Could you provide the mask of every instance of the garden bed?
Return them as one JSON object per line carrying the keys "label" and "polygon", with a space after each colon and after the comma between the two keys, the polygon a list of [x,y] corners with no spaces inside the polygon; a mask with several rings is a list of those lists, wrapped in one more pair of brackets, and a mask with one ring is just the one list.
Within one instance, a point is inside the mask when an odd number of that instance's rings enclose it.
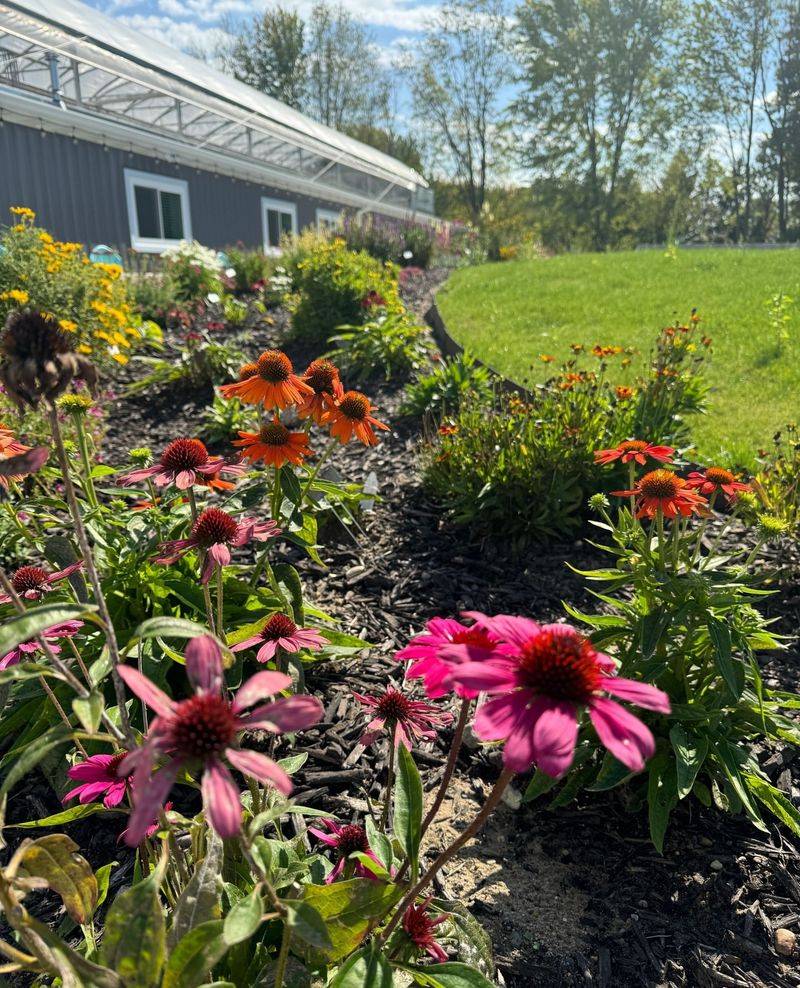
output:
{"label": "garden bed", "polygon": [[[441,875],[438,892],[448,898],[463,898],[489,930],[500,970],[507,985],[672,985],[800,986],[796,966],[774,952],[775,929],[800,930],[800,857],[783,830],[760,834],[747,823],[683,802],[672,818],[663,857],[652,848],[643,814],[628,813],[619,794],[582,797],[581,803],[550,812],[545,801],[515,807],[514,793],[481,835]],[[309,668],[308,686],[324,703],[326,729],[305,731],[298,749],[310,758],[296,778],[298,801],[330,809],[345,817],[378,796],[386,751],[382,746],[348,758],[364,725],[363,710],[351,694],[354,689],[369,692],[402,672],[391,657],[430,616],[458,614],[462,609],[530,614],[542,619],[560,619],[563,599],[581,608],[590,606],[584,582],[567,567],[588,568],[599,563],[597,552],[582,538],[513,557],[503,544],[474,542],[442,522],[441,510],[426,500],[417,474],[418,423],[399,417],[401,387],[377,382],[368,389],[392,430],[376,448],[340,449],[331,461],[350,480],[377,479],[379,501],[358,520],[363,530],[352,535],[334,530],[323,545],[325,568],[296,557],[310,600],[333,615],[343,630],[369,640],[374,647],[360,658]],[[117,398],[109,410],[105,460],[120,465],[129,447],[149,444],[156,450],[176,435],[204,437],[198,423],[211,395],[206,389],[167,388],[134,398]],[[468,820],[498,771],[499,752],[465,754],[442,819],[430,835],[428,854],[442,845],[450,823]],[[281,315],[240,341],[253,356],[269,342],[281,344],[300,367],[309,355],[285,345],[285,318]],[[767,685],[795,691],[799,684],[797,653],[787,651],[761,666]],[[800,765],[787,750],[764,765],[773,781],[799,795]],[[433,789],[442,771],[448,731],[418,759],[427,791]],[[93,863],[121,855],[96,827],[78,824],[87,840],[83,846]],[[424,312],[442,275],[432,272],[416,285],[410,305]],[[783,633],[797,627],[798,600],[786,597],[775,608]],[[119,376],[129,380],[134,363]],[[28,816],[45,814],[26,806]],[[120,868],[114,882],[126,880]]]}

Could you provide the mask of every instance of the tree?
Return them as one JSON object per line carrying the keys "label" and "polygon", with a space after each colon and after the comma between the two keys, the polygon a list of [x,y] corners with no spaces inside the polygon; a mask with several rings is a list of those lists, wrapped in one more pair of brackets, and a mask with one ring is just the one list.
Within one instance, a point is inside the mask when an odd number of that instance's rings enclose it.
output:
{"label": "tree", "polygon": [[305,94],[307,70],[304,37],[305,23],[296,13],[279,6],[255,17],[236,33],[234,42],[223,55],[224,66],[241,81],[295,108],[301,108]]}
{"label": "tree", "polygon": [[770,129],[764,152],[767,159],[771,164],[775,179],[776,207],[779,240],[784,241],[795,235],[790,229],[792,194],[793,187],[800,181],[800,2],[793,0],[778,6],[776,13],[777,26],[775,36],[775,90],[768,93],[767,72],[762,75],[763,102]]}
{"label": "tree", "polygon": [[408,73],[412,92],[415,117],[430,137],[437,166],[456,184],[474,222],[478,222],[484,205],[489,176],[498,170],[501,156],[507,145],[506,91],[513,77],[508,48],[508,25],[500,0],[450,0],[429,20],[424,37],[415,50],[408,52],[403,63]]}
{"label": "tree", "polygon": [[574,208],[587,227],[591,246],[601,250],[611,243],[620,185],[626,171],[641,171],[653,153],[653,142],[663,141],[669,130],[673,73],[673,42],[679,11],[673,0],[526,0],[518,9],[518,57],[522,67],[522,91],[515,105],[528,136],[523,159],[538,173],[570,180],[574,194],[580,197]]}
{"label": "tree", "polygon": [[380,127],[368,124],[357,124],[347,128],[347,133],[356,139],[375,148],[400,161],[422,174],[424,170],[422,155],[422,150],[415,136],[408,134],[401,134],[392,129]]}

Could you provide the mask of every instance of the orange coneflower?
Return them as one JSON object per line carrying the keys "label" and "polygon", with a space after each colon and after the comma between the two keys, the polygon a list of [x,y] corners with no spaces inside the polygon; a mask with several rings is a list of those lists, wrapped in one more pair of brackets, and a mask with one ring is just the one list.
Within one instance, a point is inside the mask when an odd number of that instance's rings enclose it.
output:
{"label": "orange coneflower", "polygon": [[258,364],[255,362],[247,362],[240,367],[238,373],[238,380],[241,382],[258,374]]}
{"label": "orange coneflower", "polygon": [[694,513],[703,514],[708,503],[706,499],[693,491],[686,481],[667,469],[657,469],[644,475],[631,490],[613,492],[614,496],[636,497],[636,518],[655,518],[659,512],[668,518],[674,518],[679,515],[688,516]]}
{"label": "orange coneflower", "polygon": [[313,394],[313,390],[300,377],[293,373],[293,366],[287,355],[277,350],[268,350],[261,354],[256,363],[256,373],[252,376],[231,384],[223,385],[220,390],[224,398],[237,397],[245,403],[254,404],[263,404],[265,408],[274,408],[283,409],[290,405],[301,403],[307,395]]}
{"label": "orange coneflower", "polygon": [[[23,444],[16,439],[14,432],[3,425],[0,425],[0,460],[7,460],[20,455],[29,451],[32,448]],[[18,481],[22,480],[22,475],[15,475],[8,477],[0,475],[0,486],[8,488],[9,480]]]}
{"label": "orange coneflower", "polygon": [[634,396],[634,389],[630,387],[620,385],[615,388],[615,393],[618,401],[628,401]]}
{"label": "orange coneflower", "polygon": [[739,481],[733,473],[724,468],[712,466],[707,468],[703,472],[695,471],[689,474],[687,478],[687,485],[692,488],[707,496],[722,491],[733,501],[738,496],[738,492],[751,490],[750,484]]}
{"label": "orange coneflower", "polygon": [[240,439],[233,442],[234,446],[241,448],[243,457],[252,461],[260,461],[278,468],[288,462],[299,466],[305,457],[309,456],[311,452],[308,445],[308,437],[305,432],[290,432],[276,415],[272,422],[262,425],[258,433],[239,432]]}
{"label": "orange coneflower", "polygon": [[388,426],[380,422],[370,414],[372,407],[368,398],[360,392],[348,391],[336,402],[327,399],[327,421],[331,426],[331,435],[345,445],[355,435],[357,439],[366,445],[373,445],[378,442],[373,428],[388,430]]}
{"label": "orange coneflower", "polygon": [[306,397],[298,408],[298,415],[302,418],[310,418],[319,425],[323,424],[329,414],[326,404],[326,398],[336,400],[341,398],[344,393],[337,367],[327,359],[321,358],[311,362],[303,376],[304,381],[311,387],[313,394]]}
{"label": "orange coneflower", "polygon": [[634,461],[643,467],[648,458],[661,463],[669,463],[675,453],[675,449],[664,445],[659,445],[641,440],[629,440],[621,443],[613,449],[599,450],[594,452],[595,463],[605,465],[620,460],[624,465]]}

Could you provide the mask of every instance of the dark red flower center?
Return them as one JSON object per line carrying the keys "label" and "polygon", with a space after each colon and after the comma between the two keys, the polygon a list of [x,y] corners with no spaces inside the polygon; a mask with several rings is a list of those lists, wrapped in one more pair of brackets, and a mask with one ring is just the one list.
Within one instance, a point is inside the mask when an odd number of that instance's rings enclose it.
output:
{"label": "dark red flower center", "polygon": [[194,758],[205,760],[219,754],[234,741],[236,734],[236,719],[229,702],[221,696],[210,694],[199,694],[177,704],[172,731],[172,739],[177,754],[187,758]]}
{"label": "dark red flower center", "polygon": [[23,594],[27,592],[39,590],[46,581],[48,576],[47,572],[42,568],[34,566],[23,566],[15,572],[12,578],[12,586],[17,594]]}
{"label": "dark red flower center", "polygon": [[196,469],[208,462],[208,452],[204,444],[199,439],[187,439],[181,438],[170,442],[162,453],[161,460],[162,467],[177,473]]}
{"label": "dark red flower center", "polygon": [[297,626],[288,616],[282,613],[275,613],[268,620],[261,632],[262,638],[266,640],[275,640],[292,637],[297,632]]}
{"label": "dark red flower center", "polygon": [[710,467],[705,472],[705,476],[708,481],[716,485],[720,486],[734,483],[736,479],[734,474],[724,468],[718,467]]}
{"label": "dark red flower center", "polygon": [[231,542],[236,533],[238,525],[234,518],[220,509],[212,507],[205,510],[199,515],[192,528],[192,537],[203,549],[215,544]]}
{"label": "dark red flower center", "polygon": [[596,663],[596,654],[589,641],[574,632],[559,632],[544,630],[524,644],[519,662],[522,676],[527,686],[537,693],[554,699],[585,703],[600,687],[602,672]]}
{"label": "dark red flower center", "polygon": [[292,372],[292,365],[290,360],[283,352],[276,350],[268,350],[261,354],[257,362],[257,372],[267,383],[278,384],[286,382]]}
{"label": "dark red flower center", "polygon": [[646,442],[638,440],[624,441],[619,445],[618,450],[622,452],[640,452],[646,449],[648,445]]}
{"label": "dark red flower center", "polygon": [[278,447],[284,446],[289,442],[290,436],[290,432],[281,422],[271,422],[261,426],[259,433],[259,437],[261,442],[267,445]]}
{"label": "dark red flower center", "polygon": [[401,721],[407,719],[411,711],[411,702],[405,695],[398,691],[393,689],[388,689],[378,701],[376,709],[379,716],[391,721]]}
{"label": "dark red flower center", "polygon": [[257,362],[249,362],[241,366],[239,370],[238,375],[240,381],[248,379],[257,375],[259,370]]}
{"label": "dark red flower center", "polygon": [[418,947],[424,948],[433,943],[435,927],[424,906],[410,906],[403,919],[403,927],[410,940]]}
{"label": "dark red flower center", "polygon": [[452,643],[457,644],[472,645],[486,649],[491,649],[496,642],[486,631],[477,627],[473,627],[456,632],[452,637]]}
{"label": "dark red flower center", "polygon": [[111,779],[118,780],[119,778],[117,770],[122,761],[127,757],[128,752],[121,752],[115,755],[114,755],[110,762],[107,763],[106,772]]}
{"label": "dark red flower center", "polygon": [[365,853],[369,851],[369,845],[365,829],[363,827],[353,824],[342,826],[340,833],[337,838],[337,850],[342,858],[347,858],[351,854],[359,851]]}
{"label": "dark red flower center", "polygon": [[660,469],[644,474],[639,483],[639,491],[644,497],[660,499],[667,499],[676,497],[683,486],[682,481],[672,472],[664,469]]}
{"label": "dark red flower center", "polygon": [[305,380],[317,395],[333,393],[335,383],[338,378],[338,371],[334,364],[325,359],[316,359],[310,364],[306,372]]}
{"label": "dark red flower center", "polygon": [[370,407],[369,400],[361,393],[354,391],[348,391],[341,400],[338,406],[339,410],[348,418],[357,421],[362,421],[367,417]]}

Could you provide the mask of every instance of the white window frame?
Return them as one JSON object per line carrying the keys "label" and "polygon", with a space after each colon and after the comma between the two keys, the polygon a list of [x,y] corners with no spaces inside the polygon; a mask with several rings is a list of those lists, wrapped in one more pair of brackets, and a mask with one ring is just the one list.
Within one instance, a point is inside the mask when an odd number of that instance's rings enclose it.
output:
{"label": "white window frame", "polygon": [[183,228],[183,240],[191,241],[192,237],[189,192],[188,182],[177,178],[125,168],[124,175],[131,244],[132,248],[142,252],[159,253],[178,244],[180,240],[161,238],[145,238],[139,236],[135,194],[135,186],[153,188],[158,192],[177,193],[180,197]]}
{"label": "white window frame", "polygon": [[296,234],[298,230],[297,204],[293,202],[266,197],[261,197],[262,233],[264,252],[271,255],[278,255],[282,253],[280,247],[269,245],[268,213],[269,209],[290,215],[292,222],[292,233]]}
{"label": "white window frame", "polygon": [[316,212],[316,223],[318,231],[323,230],[323,223],[332,223],[335,229],[341,228],[342,222],[342,212],[326,208],[317,207]]}

